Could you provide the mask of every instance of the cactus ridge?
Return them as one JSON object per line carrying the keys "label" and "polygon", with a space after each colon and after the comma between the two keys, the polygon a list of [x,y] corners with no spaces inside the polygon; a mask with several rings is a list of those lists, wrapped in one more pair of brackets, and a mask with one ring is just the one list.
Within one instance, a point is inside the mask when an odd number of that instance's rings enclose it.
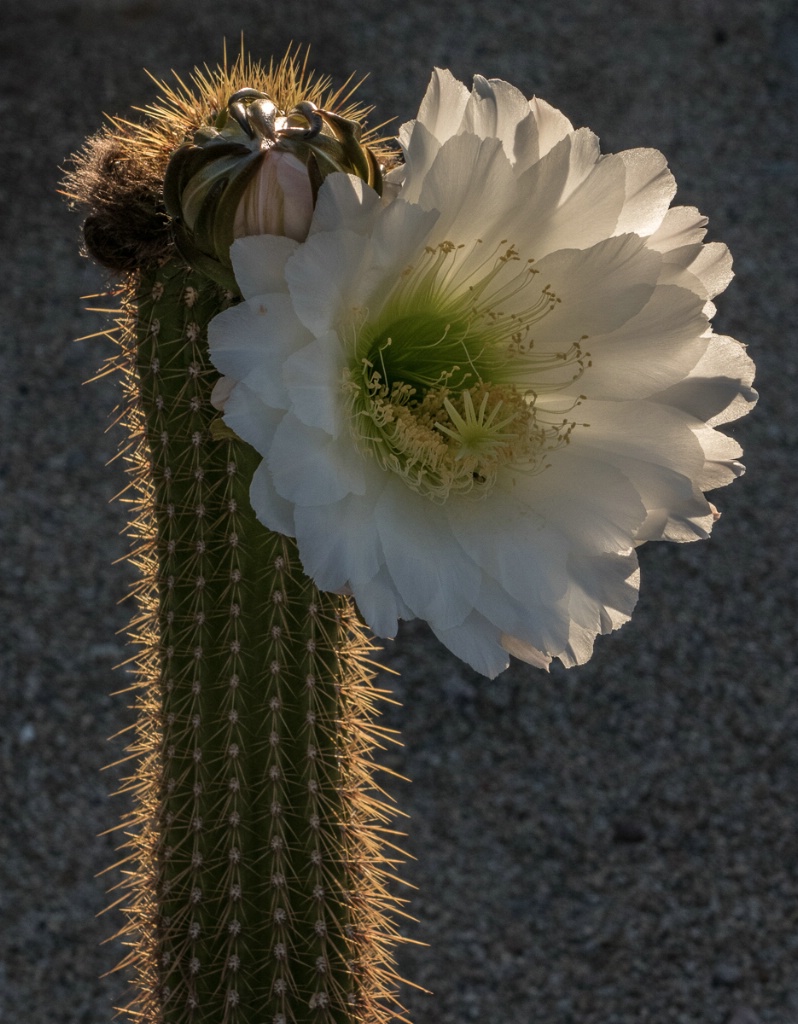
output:
{"label": "cactus ridge", "polygon": [[112,367],[121,371],[125,398],[120,416],[129,433],[124,451],[129,477],[131,560],[140,575],[132,590],[138,607],[128,634],[136,647],[132,668],[137,721],[128,752],[135,769],[122,784],[135,806],[119,827],[125,835],[118,898],[127,921],[119,935],[130,948],[119,966],[133,970],[134,996],[122,1013],[146,1024],[329,1024],[353,1020],[378,1024],[402,1017],[393,952],[402,902],[390,891],[399,852],[390,825],[396,811],[374,781],[373,750],[395,737],[377,724],[374,651],[348,599],[319,592],[304,574],[293,543],[256,522],[247,493],[258,456],[223,427],[209,400],[216,374],[207,358],[206,325],[231,297],[177,261],[130,277],[119,322],[120,347]]}

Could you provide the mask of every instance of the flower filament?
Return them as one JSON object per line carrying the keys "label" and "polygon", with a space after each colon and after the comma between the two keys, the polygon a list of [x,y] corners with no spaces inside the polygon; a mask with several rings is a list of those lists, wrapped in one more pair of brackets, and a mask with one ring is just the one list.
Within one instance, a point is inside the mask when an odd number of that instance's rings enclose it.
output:
{"label": "flower filament", "polygon": [[[373,322],[366,314],[354,328],[353,357],[342,380],[354,439],[363,454],[375,458],[381,467],[398,474],[409,487],[439,502],[454,494],[487,495],[504,466],[531,473],[543,469],[547,454],[567,443],[576,424],[538,409],[538,395],[564,388],[582,375],[588,363],[579,341],[563,352],[535,353],[531,327],[552,311],[560,300],[548,286],[540,289],[533,284],[537,272],[530,261],[520,269],[518,250],[504,242],[492,258],[470,269],[457,265],[463,249],[448,242],[426,249],[419,265],[407,269]],[[519,310],[505,314],[502,306]]]}

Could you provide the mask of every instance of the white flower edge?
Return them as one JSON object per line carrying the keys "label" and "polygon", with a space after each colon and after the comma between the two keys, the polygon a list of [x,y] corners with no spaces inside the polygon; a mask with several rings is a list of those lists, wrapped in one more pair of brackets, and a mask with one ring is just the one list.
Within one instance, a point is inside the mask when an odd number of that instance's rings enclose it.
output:
{"label": "white flower edge", "polygon": [[[653,538],[684,541],[707,537],[717,514],[702,492],[729,482],[742,471],[739,446],[713,428],[747,413],[753,402],[753,365],[738,342],[711,333],[712,299],[732,277],[726,247],[702,244],[706,221],[694,208],[668,208],[675,189],[661,153],[644,149],[602,157],[596,138],[539,100],[528,101],[509,84],[477,78],[471,93],[447,72],[436,71],[416,121],[400,131],[407,163],[392,174],[398,193],[384,203],[357,179],[334,174],[322,186],[308,239],[303,245],[269,235],[236,241],[230,254],[245,302],[214,320],[209,334],[212,358],[226,378],[225,421],[265,457],[252,483],[252,505],[264,525],[296,538],[304,568],[322,589],[352,593],[367,623],[379,635],[392,636],[400,618],[423,617],[447,646],[480,672],[492,677],[508,665],[507,653],[544,668],[554,656],[569,666],[589,659],[596,635],[616,629],[630,617],[640,586],[635,547]],[[518,249],[534,255],[537,273],[563,301],[535,323],[535,357],[560,353],[568,340],[589,335],[591,365],[572,383],[536,396],[536,409],[551,419],[561,407],[578,406],[579,424],[541,472],[502,466],[489,494],[434,501],[379,464],[354,430],[341,383],[358,359],[358,339],[394,301],[403,273],[446,240],[468,243],[460,264],[434,280],[458,295],[484,264],[484,254],[510,234]],[[519,313],[526,284],[501,312]]]}

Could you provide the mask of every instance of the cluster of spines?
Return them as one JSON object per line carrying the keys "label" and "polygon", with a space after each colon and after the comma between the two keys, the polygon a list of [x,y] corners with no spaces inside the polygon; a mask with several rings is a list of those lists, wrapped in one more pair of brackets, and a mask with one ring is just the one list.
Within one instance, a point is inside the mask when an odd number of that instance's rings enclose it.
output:
{"label": "cluster of spines", "polygon": [[230,297],[176,263],[140,277],[121,324],[119,366],[123,370],[127,400],[123,415],[131,437],[125,452],[131,475],[132,557],[141,575],[135,589],[140,611],[133,623],[138,721],[129,753],[137,768],[126,784],[136,804],[123,826],[127,836],[120,903],[129,920],[122,937],[132,948],[122,964],[136,973],[129,1017],[150,1024],[316,1024],[387,1021],[400,1015],[391,948],[399,941],[389,914],[399,903],[387,890],[395,857],[388,826],[391,810],[372,780],[372,752],[388,735],[376,725],[371,649],[348,600],[319,593],[302,572],[293,543],[258,525],[248,503],[248,483],[257,460],[249,448],[221,430],[208,398],[215,375],[207,360],[205,325]]}

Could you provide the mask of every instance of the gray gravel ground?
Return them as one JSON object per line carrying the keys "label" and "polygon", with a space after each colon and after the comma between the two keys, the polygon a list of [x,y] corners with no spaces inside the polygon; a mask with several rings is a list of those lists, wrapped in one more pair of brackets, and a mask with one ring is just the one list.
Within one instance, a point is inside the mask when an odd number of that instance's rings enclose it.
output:
{"label": "gray gravel ground", "polygon": [[99,870],[113,860],[113,839],[96,835],[114,822],[114,771],[99,773],[121,748],[105,739],[129,723],[125,699],[108,695],[125,681],[111,666],[122,659],[127,570],[111,563],[123,553],[124,505],[108,501],[124,483],[119,464],[104,468],[120,438],[104,433],[116,398],[109,381],[82,387],[111,349],[105,339],[71,341],[102,326],[77,297],[101,289],[103,278],[77,254],[78,224],[56,198],[57,164],[100,124],[100,112],[119,113],[153,96],[142,67],[161,77],[219,57],[223,35],[235,44],[242,29],[255,55],[281,54],[291,39],[312,42],[315,66],[342,76],[354,69],[372,72],[362,92],[382,116],[412,117],[433,64],[510,79],[598,132],[607,151],[649,144],[665,151],[680,183],[679,202],[697,205],[710,216],[712,238],[727,241],[736,257],[737,280],[721,301],[717,327],[748,342],[759,367],[760,406],[733,431],[746,447],[747,477],[716,497],[725,514],[710,542],[685,547],[651,546],[642,552],[643,589],[637,617],[617,635],[600,641],[591,665],[549,676],[518,665],[490,684],[448,656],[421,626],[410,625],[388,649],[387,660],[402,676],[385,679],[405,706],[387,715],[406,741],[385,762],[414,780],[394,787],[407,821],[414,938],[430,945],[402,952],[404,971],[436,994],[405,993],[415,1024],[501,1021],[505,1024],[723,1024],[794,1024],[798,1019],[798,786],[798,691],[795,539],[798,358],[795,348],[798,10],[791,0],[561,0],[381,4],[327,0],[317,6],[218,0],[5,0],[0,30],[4,138],[0,174],[3,300],[0,315],[0,481],[2,648],[0,652],[0,1021],[28,1024],[103,1024],[119,994],[119,978],[97,979],[119,952],[99,943],[112,929]]}

